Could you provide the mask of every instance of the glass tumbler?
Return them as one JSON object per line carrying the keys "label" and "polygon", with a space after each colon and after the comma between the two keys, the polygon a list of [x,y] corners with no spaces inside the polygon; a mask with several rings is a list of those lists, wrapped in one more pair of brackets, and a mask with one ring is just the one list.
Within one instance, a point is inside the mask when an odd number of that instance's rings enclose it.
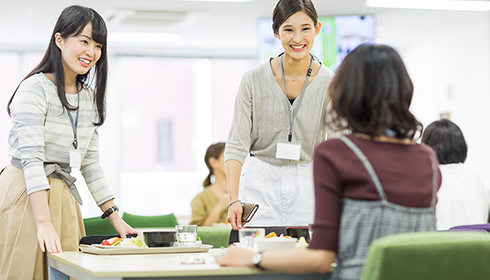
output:
{"label": "glass tumbler", "polygon": [[177,241],[181,243],[194,242],[196,242],[197,238],[197,225],[176,225]]}
{"label": "glass tumbler", "polygon": [[255,250],[258,248],[257,247],[255,243],[255,238],[260,237],[265,237],[265,229],[263,228],[242,228],[244,229],[239,229],[239,237],[240,247],[242,247]]}

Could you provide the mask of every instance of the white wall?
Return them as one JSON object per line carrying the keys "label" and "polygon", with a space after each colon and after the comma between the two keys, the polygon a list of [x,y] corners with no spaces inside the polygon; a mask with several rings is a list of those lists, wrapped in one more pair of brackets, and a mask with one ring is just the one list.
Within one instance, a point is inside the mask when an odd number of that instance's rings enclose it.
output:
{"label": "white wall", "polygon": [[490,36],[490,14],[486,12],[433,12],[425,11],[411,14],[399,12],[378,16],[378,36],[381,42],[394,46],[400,53],[406,65],[415,87],[412,107],[412,111],[425,127],[433,121],[437,120],[440,113],[450,112],[452,120],[462,129],[469,148],[467,164],[482,176],[487,187],[490,188],[490,168],[488,159],[490,158]]}

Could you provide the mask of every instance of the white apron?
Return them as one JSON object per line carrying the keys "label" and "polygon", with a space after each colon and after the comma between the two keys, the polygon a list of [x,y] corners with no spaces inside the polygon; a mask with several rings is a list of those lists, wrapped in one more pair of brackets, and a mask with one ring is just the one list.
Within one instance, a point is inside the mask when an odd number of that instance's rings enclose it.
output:
{"label": "white apron", "polygon": [[252,156],[245,161],[242,171],[239,188],[239,199],[243,202],[260,204],[257,212],[250,222],[245,225],[250,226],[306,226],[313,222],[314,210],[314,193],[312,163],[287,166],[275,166],[260,160]]}

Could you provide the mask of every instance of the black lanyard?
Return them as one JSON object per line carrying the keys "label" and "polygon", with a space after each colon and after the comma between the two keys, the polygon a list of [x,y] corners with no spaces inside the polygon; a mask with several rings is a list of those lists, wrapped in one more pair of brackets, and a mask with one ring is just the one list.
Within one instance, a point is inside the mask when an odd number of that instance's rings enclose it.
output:
{"label": "black lanyard", "polygon": [[[75,121],[73,121],[73,119],[71,115],[70,110],[66,110],[69,112],[67,112],[71,123],[74,136],[73,146],[75,150],[78,148],[77,129],[78,125],[79,113],[80,95],[80,94],[81,89],[77,94],[78,96],[78,101],[77,105]],[[55,73],[52,73],[54,79],[56,82],[56,78]]]}
{"label": "black lanyard", "polygon": [[75,150],[77,149],[78,145],[77,135],[77,131],[79,115],[80,94],[80,93],[80,91],[76,94],[78,94],[78,102],[76,112],[75,122],[74,122],[70,112],[68,109],[68,116],[69,116],[72,127],[73,133],[74,133],[74,137],[73,146]]}
{"label": "black lanyard", "polygon": [[283,66],[282,61],[284,55],[283,54],[280,58],[280,66],[284,91],[286,99],[286,108],[288,113],[288,117],[289,123],[290,124],[289,129],[288,142],[292,142],[292,131],[295,118],[303,97],[312,71],[313,58],[310,53],[311,58],[310,65],[307,73],[307,77],[303,86],[302,92],[301,93],[299,97],[298,103],[291,119],[291,115],[289,107],[290,105],[289,100],[287,96],[285,83]]}

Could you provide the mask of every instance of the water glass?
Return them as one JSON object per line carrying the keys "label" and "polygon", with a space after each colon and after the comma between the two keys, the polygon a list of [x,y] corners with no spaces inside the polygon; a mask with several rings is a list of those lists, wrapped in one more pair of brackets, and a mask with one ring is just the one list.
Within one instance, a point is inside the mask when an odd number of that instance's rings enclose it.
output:
{"label": "water glass", "polygon": [[250,249],[257,249],[257,247],[255,243],[255,238],[260,237],[265,237],[265,229],[263,228],[242,228],[244,229],[239,229],[239,237],[240,247],[242,247]]}
{"label": "water glass", "polygon": [[197,238],[197,225],[176,225],[177,241],[180,242],[196,242]]}
{"label": "water glass", "polygon": [[309,239],[309,241],[311,241],[313,233],[313,229],[312,228],[313,224],[308,224]]}

